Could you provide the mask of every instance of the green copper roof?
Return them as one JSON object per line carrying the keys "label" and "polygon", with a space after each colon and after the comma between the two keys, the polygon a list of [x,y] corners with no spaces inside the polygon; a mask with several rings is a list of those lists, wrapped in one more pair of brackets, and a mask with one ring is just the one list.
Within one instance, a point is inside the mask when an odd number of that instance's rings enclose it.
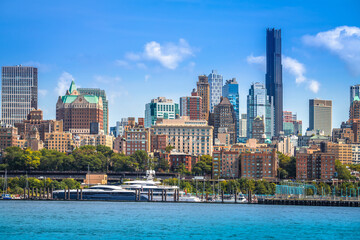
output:
{"label": "green copper roof", "polygon": [[66,96],[62,96],[62,102],[65,103],[71,103],[79,96],[73,95],[64,95]]}
{"label": "green copper roof", "polygon": [[360,101],[359,97],[357,96],[355,96],[353,101]]}
{"label": "green copper roof", "polygon": [[90,103],[98,103],[99,101],[99,97],[92,95],[84,95],[84,98]]}
{"label": "green copper roof", "polygon": [[[62,96],[62,102],[65,103],[71,103],[75,101],[79,96],[80,95],[64,95],[66,96]],[[99,97],[91,95],[83,95],[84,99],[88,102],[91,103],[96,103],[96,105],[99,101]]]}
{"label": "green copper roof", "polygon": [[70,94],[75,90],[77,90],[76,86],[74,81],[72,81],[69,89]]}

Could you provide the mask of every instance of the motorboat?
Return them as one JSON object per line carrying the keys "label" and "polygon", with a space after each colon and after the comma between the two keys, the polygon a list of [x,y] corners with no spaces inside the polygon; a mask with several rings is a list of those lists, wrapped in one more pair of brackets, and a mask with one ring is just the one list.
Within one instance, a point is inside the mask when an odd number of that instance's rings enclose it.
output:
{"label": "motorboat", "polygon": [[[106,185],[96,185],[91,187],[82,189],[82,192],[77,189],[70,189],[70,199],[69,196],[68,190],[57,190],[53,192],[53,199],[69,199],[74,200],[78,199],[87,200],[98,200],[121,201],[136,201],[136,194],[134,190],[125,189],[120,186]],[[140,201],[146,201],[148,200],[147,196],[140,195]]]}

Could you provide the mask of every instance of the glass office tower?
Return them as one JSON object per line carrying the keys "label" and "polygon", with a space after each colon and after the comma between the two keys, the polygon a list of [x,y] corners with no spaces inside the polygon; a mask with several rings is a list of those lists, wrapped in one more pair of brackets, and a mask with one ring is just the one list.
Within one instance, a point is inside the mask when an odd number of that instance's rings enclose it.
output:
{"label": "glass office tower", "polygon": [[37,68],[33,67],[27,67],[19,65],[18,66],[2,67],[1,100],[1,119],[3,123],[14,125],[14,123],[19,122],[27,118],[27,116],[32,109],[37,109],[38,105],[38,72]]}

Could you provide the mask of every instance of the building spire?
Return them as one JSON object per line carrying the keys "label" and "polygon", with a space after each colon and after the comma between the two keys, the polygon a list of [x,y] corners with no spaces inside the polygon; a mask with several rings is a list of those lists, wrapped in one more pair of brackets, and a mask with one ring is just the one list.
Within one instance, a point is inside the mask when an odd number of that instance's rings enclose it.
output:
{"label": "building spire", "polygon": [[70,95],[74,90],[77,90],[76,86],[74,81],[72,81],[70,86],[69,91]]}

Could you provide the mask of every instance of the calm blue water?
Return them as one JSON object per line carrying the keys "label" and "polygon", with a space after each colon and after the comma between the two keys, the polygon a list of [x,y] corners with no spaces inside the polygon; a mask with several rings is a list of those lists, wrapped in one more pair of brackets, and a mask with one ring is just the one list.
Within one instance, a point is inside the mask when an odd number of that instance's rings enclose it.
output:
{"label": "calm blue water", "polygon": [[360,239],[360,208],[320,207],[253,205],[216,204],[174,203],[156,203],[84,202],[0,201],[0,239],[137,239],[272,239]]}

